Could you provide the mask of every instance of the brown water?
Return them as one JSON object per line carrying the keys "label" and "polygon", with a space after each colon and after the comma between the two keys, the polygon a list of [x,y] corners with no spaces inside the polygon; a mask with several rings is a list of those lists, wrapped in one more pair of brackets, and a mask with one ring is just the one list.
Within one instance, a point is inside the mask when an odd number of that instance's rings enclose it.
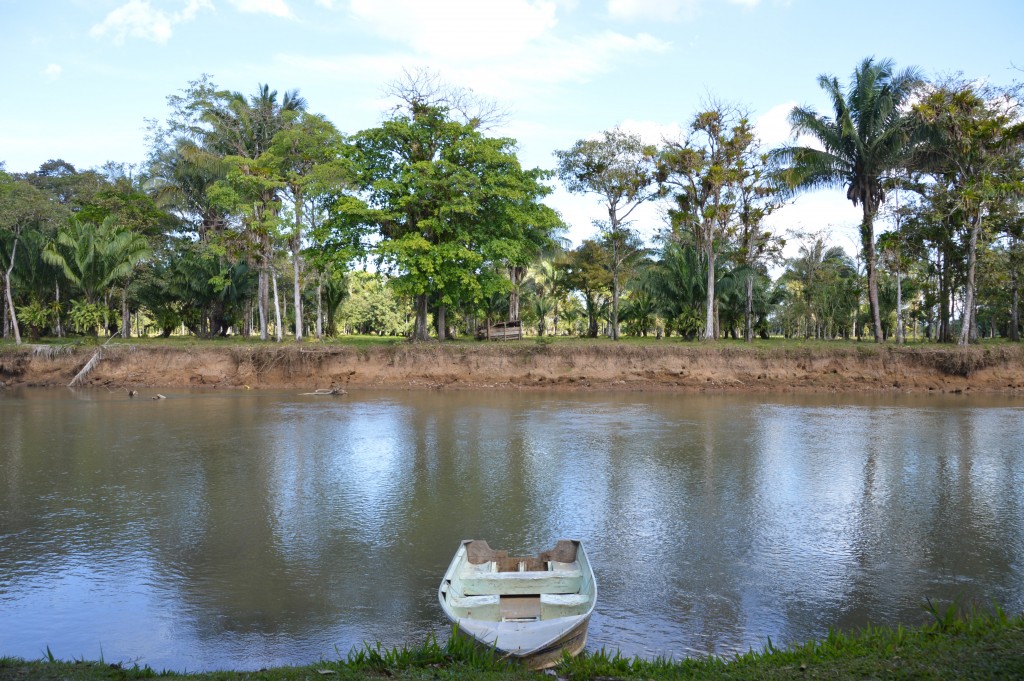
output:
{"label": "brown water", "polygon": [[342,398],[247,392],[170,393],[165,401],[102,391],[0,391],[0,656],[98,658],[179,670],[248,669],[334,658],[365,642],[420,643],[431,632],[448,633],[436,600],[437,584],[460,539],[476,537],[516,551],[539,551],[563,536],[585,541],[601,588],[588,648],[619,649],[630,656],[721,654],[826,635],[830,627],[925,622],[924,599],[994,602],[1012,612],[1024,611],[1024,400],[1008,398],[888,398],[617,395],[359,392]]}

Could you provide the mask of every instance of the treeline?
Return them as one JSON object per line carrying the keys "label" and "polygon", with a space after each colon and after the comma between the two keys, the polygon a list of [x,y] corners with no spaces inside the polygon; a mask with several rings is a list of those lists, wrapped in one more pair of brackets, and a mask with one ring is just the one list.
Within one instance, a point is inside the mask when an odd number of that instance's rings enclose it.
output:
{"label": "treeline", "polygon": [[[140,168],[113,163],[85,172],[57,159],[30,173],[0,173],[0,268],[4,283],[3,337],[121,334],[259,335],[261,339],[370,333],[444,339],[498,320],[518,320],[538,334],[676,335],[694,339],[761,336],[920,338],[965,344],[985,335],[1020,339],[1019,284],[1023,247],[1024,135],[1017,89],[954,79],[929,83],[914,69],[898,72],[891,62],[868,59],[857,66],[846,86],[830,75],[818,79],[832,106],[825,114],[799,106],[789,116],[797,143],[764,150],[743,110],[716,102],[694,116],[682,137],[652,145],[617,127],[558,151],[554,171],[521,167],[513,140],[488,134],[505,116],[495,105],[419,71],[390,86],[395,105],[377,127],[346,136],[293,90],[282,95],[264,85],[252,96],[220,89],[205,76],[169,99],[169,117],[149,124],[149,159]],[[783,259],[784,236],[765,227],[767,218],[800,190],[835,187],[862,210],[860,251],[853,258],[822,233],[785,235],[797,240],[795,257]],[[568,249],[560,216],[543,202],[556,175],[568,191],[593,195],[609,218],[595,222],[595,237]],[[644,244],[634,227],[637,208],[652,201],[663,205],[664,223],[653,244]]]}

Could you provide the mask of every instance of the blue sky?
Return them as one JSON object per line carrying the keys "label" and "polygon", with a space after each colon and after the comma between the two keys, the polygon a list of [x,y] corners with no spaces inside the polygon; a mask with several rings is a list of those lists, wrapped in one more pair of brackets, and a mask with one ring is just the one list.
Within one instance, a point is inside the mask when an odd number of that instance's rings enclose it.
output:
{"label": "blue sky", "polygon": [[[827,107],[815,80],[820,73],[836,74],[843,82],[866,55],[894,59],[899,67],[915,65],[931,77],[954,72],[1003,84],[1024,80],[1024,50],[1020,38],[1024,7],[1020,0],[933,1],[717,0],[0,0],[4,96],[0,112],[0,159],[9,171],[30,171],[50,158],[63,158],[82,170],[112,161],[138,163],[145,157],[145,119],[167,117],[166,98],[206,72],[220,87],[252,94],[262,82],[280,91],[298,88],[312,111],[324,114],[346,133],[377,124],[389,104],[382,90],[406,69],[432,68],[447,81],[494,99],[510,111],[508,123],[498,133],[517,138],[525,165],[553,168],[552,151],[619,124],[652,139],[678,134],[702,104],[713,98],[748,108],[766,145],[787,138],[786,114],[796,103]],[[771,218],[778,231],[830,229],[835,241],[852,252],[859,212],[837,191],[806,195]],[[603,217],[596,197],[571,196],[559,189],[549,200],[571,226],[570,236],[576,242],[594,233],[590,220]],[[642,234],[650,235],[662,225],[654,205],[635,222]]]}

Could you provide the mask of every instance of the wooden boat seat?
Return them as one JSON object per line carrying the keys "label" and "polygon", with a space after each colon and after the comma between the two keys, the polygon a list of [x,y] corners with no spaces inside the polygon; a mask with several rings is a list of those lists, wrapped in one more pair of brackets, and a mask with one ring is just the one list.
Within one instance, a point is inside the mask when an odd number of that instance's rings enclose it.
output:
{"label": "wooden boat seat", "polygon": [[540,619],[545,620],[561,617],[578,615],[584,613],[588,609],[590,602],[589,596],[585,594],[541,594],[539,598],[540,612]]}
{"label": "wooden boat seat", "polygon": [[463,592],[468,595],[531,595],[554,594],[575,594],[580,592],[582,584],[582,573],[580,569],[566,570],[504,572],[479,572],[463,575],[462,580]]}
{"label": "wooden boat seat", "polygon": [[500,597],[496,595],[477,595],[457,597],[453,596],[448,600],[453,611],[458,617],[473,618],[496,621],[500,619]]}

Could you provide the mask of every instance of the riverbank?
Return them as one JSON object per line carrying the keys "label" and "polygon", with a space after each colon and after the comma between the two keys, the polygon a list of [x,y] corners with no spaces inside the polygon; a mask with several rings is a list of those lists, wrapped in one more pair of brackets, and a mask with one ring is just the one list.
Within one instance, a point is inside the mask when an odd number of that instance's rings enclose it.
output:
{"label": "riverbank", "polygon": [[509,665],[458,640],[441,645],[432,639],[419,647],[388,650],[370,646],[353,652],[341,661],[324,661],[305,667],[266,669],[255,672],[221,671],[202,674],[163,672],[124,663],[45,660],[30,662],[12,658],[0,658],[0,681],[127,681],[165,677],[188,681],[306,681],[310,679],[391,679],[400,681],[416,679],[456,679],[510,681],[557,678],[568,681],[630,679],[854,679],[877,678],[956,679],[999,679],[1024,678],[1024,616],[1008,617],[999,612],[958,615],[954,605],[945,610],[933,609],[934,622],[921,628],[873,628],[853,634],[830,633],[827,638],[781,649],[772,646],[727,660],[719,658],[697,658],[674,661],[630,659],[607,653],[586,654],[555,667],[554,676]]}
{"label": "riverbank", "polygon": [[113,342],[104,346],[84,344],[0,346],[0,381],[9,386],[67,386],[78,377],[76,386],[121,389],[202,387],[224,389],[299,389],[360,388],[605,391],[609,390],[703,392],[831,392],[992,393],[1024,394],[1024,345],[1005,343],[967,347],[769,340],[749,345],[727,341],[704,345],[671,340],[626,342],[537,339],[506,343],[453,342],[449,343],[406,343],[383,339],[325,344],[312,342],[299,345],[233,341],[183,342]]}

